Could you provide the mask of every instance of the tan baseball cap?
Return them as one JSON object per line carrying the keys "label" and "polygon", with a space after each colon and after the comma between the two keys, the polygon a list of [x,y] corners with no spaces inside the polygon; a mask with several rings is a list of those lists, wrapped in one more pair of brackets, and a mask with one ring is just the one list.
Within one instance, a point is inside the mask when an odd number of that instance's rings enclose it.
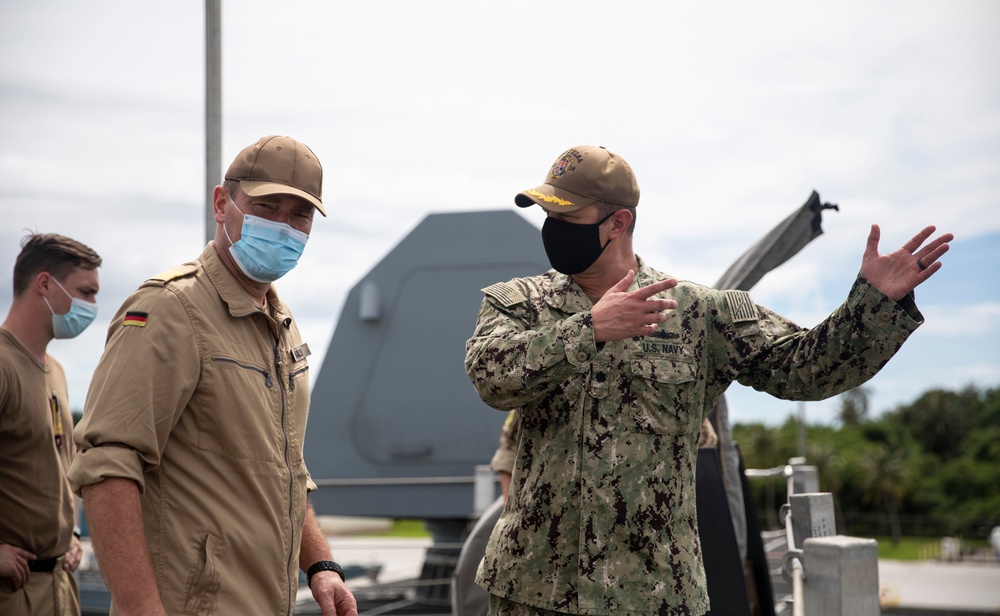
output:
{"label": "tan baseball cap", "polygon": [[569,212],[577,210],[599,201],[627,207],[636,207],[640,192],[633,171],[625,160],[602,146],[578,146],[567,150],[554,162],[543,185],[518,193],[515,197],[515,204],[520,207],[529,207],[535,203],[550,212]]}
{"label": "tan baseball cap", "polygon": [[261,196],[275,194],[285,194],[298,196],[313,204],[322,215],[327,216],[321,200],[322,192],[322,166],[312,150],[305,145],[289,137],[271,135],[263,137],[254,144],[243,149],[234,160],[225,175],[225,180],[239,180],[241,189],[249,196]]}

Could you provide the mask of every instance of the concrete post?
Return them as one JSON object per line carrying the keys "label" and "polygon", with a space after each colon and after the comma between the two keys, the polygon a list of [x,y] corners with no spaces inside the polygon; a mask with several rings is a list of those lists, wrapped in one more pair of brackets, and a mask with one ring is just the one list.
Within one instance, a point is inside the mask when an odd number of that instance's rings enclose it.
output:
{"label": "concrete post", "polygon": [[795,547],[801,549],[806,539],[814,537],[824,537],[836,535],[835,511],[832,494],[828,493],[809,493],[807,494],[793,494],[789,498],[793,538]]}
{"label": "concrete post", "polygon": [[[816,466],[801,463],[790,465],[791,471],[787,481],[788,485],[788,494],[795,494],[814,493],[819,491],[818,470]],[[794,457],[792,461],[798,461]]]}
{"label": "concrete post", "polygon": [[473,512],[477,517],[487,510],[497,497],[496,490],[496,475],[492,470],[489,465],[476,465],[474,475],[474,495]]}
{"label": "concrete post", "polygon": [[880,615],[878,568],[878,551],[876,540],[842,536],[807,538],[804,543],[804,601],[805,613],[811,616],[876,616]]}

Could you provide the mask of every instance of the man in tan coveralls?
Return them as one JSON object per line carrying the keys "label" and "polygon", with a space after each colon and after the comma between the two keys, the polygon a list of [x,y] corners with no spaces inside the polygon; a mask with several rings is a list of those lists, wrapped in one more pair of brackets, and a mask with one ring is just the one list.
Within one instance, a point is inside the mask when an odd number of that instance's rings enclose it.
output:
{"label": "man in tan coveralls", "polygon": [[308,346],[302,342],[295,320],[271,284],[295,266],[311,231],[315,210],[323,214],[321,164],[309,148],[289,137],[270,136],[242,150],[213,194],[216,235],[197,260],[149,279],[125,301],[111,323],[106,347],[89,390],[84,418],[74,433],[80,450],[69,476],[74,489],[82,493],[98,561],[112,595],[112,614],[150,616],[169,614],[293,614],[300,568],[307,573],[312,593],[325,615],[354,616],[358,610],[308,501],[308,492],[316,488],[304,464],[303,443],[309,405]]}
{"label": "man in tan coveralls", "polygon": [[857,386],[874,376],[923,320],[913,301],[912,290],[936,272],[953,236],[945,234],[924,245],[935,229],[928,226],[893,254],[878,254],[879,228],[873,224],[858,276],[845,303],[815,328],[805,329],[753,302],[747,292],[719,290],[675,279],[654,269],[633,254],[632,237],[640,191],[628,163],[605,148],[582,146],[567,150],[554,162],[542,186],[519,193],[514,202],[522,208],[537,204],[548,212],[541,236],[553,269],[542,275],[498,283],[487,288],[473,337],[467,343],[465,367],[481,398],[496,409],[519,411],[520,431],[509,499],[493,532],[476,581],[491,593],[490,614],[701,615],[709,608],[695,512],[695,460],[703,419],[733,380],[785,399],[821,399]]}
{"label": "man in tan coveralls", "polygon": [[75,500],[66,477],[75,451],[71,433],[73,422],[69,407],[66,378],[62,366],[46,352],[48,343],[55,338],[71,338],[82,332],[95,316],[101,258],[86,245],[57,234],[31,234],[24,239],[14,267],[12,305],[0,331],[0,615],[64,616],[80,614],[79,594],[73,573],[80,562],[82,551],[75,525]]}

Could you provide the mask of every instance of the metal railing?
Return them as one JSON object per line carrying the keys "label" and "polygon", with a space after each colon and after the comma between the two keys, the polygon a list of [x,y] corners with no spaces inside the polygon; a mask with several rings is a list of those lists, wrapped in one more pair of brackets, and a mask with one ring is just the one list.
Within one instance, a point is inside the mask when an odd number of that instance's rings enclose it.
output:
{"label": "metal railing", "polygon": [[[877,564],[877,547],[874,540],[837,536],[832,494],[818,492],[818,475],[816,467],[807,465],[804,458],[792,458],[787,465],[766,469],[747,469],[746,476],[750,478],[786,476],[788,484],[788,502],[781,507],[779,518],[784,526],[784,539],[787,544],[780,569],[782,578],[791,585],[791,596],[782,598],[776,609],[780,614],[790,605],[793,616],[860,616],[880,614]],[[850,568],[841,565],[848,560],[852,563]]]}

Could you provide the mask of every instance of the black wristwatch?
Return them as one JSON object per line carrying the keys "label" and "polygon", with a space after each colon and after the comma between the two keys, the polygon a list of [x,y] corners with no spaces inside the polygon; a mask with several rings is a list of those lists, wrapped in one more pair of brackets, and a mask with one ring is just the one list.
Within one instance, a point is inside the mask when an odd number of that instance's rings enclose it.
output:
{"label": "black wristwatch", "polygon": [[334,561],[325,560],[321,560],[310,566],[306,572],[308,585],[311,587],[311,580],[316,573],[323,571],[332,571],[338,574],[342,580],[346,582],[342,567]]}

